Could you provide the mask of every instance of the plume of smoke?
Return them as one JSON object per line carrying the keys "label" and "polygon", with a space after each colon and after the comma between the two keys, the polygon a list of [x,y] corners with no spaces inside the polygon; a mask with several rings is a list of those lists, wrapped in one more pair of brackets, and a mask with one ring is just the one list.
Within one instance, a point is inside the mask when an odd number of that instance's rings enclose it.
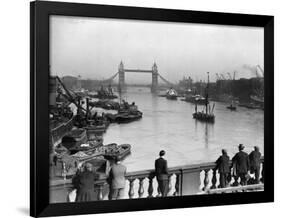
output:
{"label": "plume of smoke", "polygon": [[242,67],[247,70],[248,70],[254,75],[256,75],[257,71],[256,66],[252,66],[250,65],[244,64]]}

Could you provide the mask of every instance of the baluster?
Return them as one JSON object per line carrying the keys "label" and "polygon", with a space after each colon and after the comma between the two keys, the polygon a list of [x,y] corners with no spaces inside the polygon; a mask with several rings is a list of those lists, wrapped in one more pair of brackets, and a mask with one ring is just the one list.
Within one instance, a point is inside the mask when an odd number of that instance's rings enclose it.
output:
{"label": "baluster", "polygon": [[62,174],[63,180],[66,180],[66,165],[63,161],[62,166]]}
{"label": "baluster", "polygon": [[154,192],[153,185],[153,178],[155,177],[150,175],[148,178],[149,178],[148,194],[149,199],[150,198],[153,197],[153,190]]}
{"label": "baluster", "polygon": [[158,183],[157,191],[158,193],[156,197],[158,197],[162,196],[159,185]]}
{"label": "baluster", "polygon": [[109,198],[111,198],[110,194],[111,195],[110,191],[111,193],[110,185],[108,183],[104,183],[103,186],[103,190],[109,190],[102,193],[104,193],[103,196],[103,200],[112,200]]}
{"label": "baluster", "polygon": [[168,189],[167,196],[168,196],[172,189],[172,187],[171,178],[173,174],[169,174],[168,177]]}
{"label": "baluster", "polygon": [[207,188],[209,183],[209,179],[208,175],[209,169],[205,170],[204,169],[205,175],[204,182],[204,186],[202,190],[205,191],[206,191]]}
{"label": "baluster", "polygon": [[234,181],[233,186],[238,186],[239,185],[238,180],[239,178],[236,174],[234,177]]}
{"label": "baluster", "polygon": [[98,201],[104,200],[103,199],[103,184],[99,184],[98,187],[98,196],[97,197]]}
{"label": "baluster", "polygon": [[139,178],[139,187],[138,191],[139,197],[140,199],[142,197],[144,193],[143,182],[144,178]]}
{"label": "baluster", "polygon": [[180,174],[176,174],[176,179],[175,188],[175,192],[173,194],[174,196],[178,196],[179,194],[179,184]]}
{"label": "baluster", "polygon": [[133,198],[134,194],[134,180],[136,179],[129,179],[130,186],[129,191],[128,195],[129,193],[129,197],[130,199]]}
{"label": "baluster", "polygon": [[216,189],[216,185],[217,181],[216,174],[217,173],[216,169],[213,169],[212,183],[211,189]]}

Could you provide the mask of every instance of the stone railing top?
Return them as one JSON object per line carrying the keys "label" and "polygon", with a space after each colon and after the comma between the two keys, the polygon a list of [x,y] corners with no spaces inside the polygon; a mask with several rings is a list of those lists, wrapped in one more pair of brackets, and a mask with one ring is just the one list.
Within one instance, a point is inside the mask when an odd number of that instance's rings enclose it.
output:
{"label": "stone railing top", "polygon": [[206,193],[211,194],[228,193],[241,191],[254,190],[263,190],[264,188],[264,184],[252,184],[254,185],[249,185],[233,187],[220,188],[214,189],[210,189],[206,191]]}
{"label": "stone railing top", "polygon": [[[176,174],[181,172],[185,172],[200,171],[205,170],[214,169],[216,165],[215,162],[204,162],[206,163],[191,164],[168,168],[169,175],[170,174]],[[137,178],[142,176],[147,177],[150,175],[153,175],[154,169],[149,169],[145,170],[136,171],[132,172],[128,172],[126,175],[127,178],[131,178],[135,177]],[[264,157],[261,157],[261,162],[264,162]],[[231,160],[230,163],[231,164],[232,164]]]}
{"label": "stone railing top", "polygon": [[[216,165],[215,162],[205,162],[207,163],[202,163],[185,165],[174,167],[167,168],[169,169],[168,170],[169,174],[173,174],[184,173],[199,171],[206,170],[214,169]],[[148,170],[144,170],[129,172],[126,175],[126,179],[131,180],[138,178],[147,178],[151,177],[152,179],[155,175],[154,174],[155,169],[146,169]],[[50,186],[54,186],[63,185],[71,183],[71,178],[66,180],[50,181]],[[99,179],[96,183],[97,184],[102,184],[106,182],[106,178],[104,175],[103,177]],[[261,157],[261,162],[263,162],[265,158]],[[231,165],[231,160],[230,163]]]}

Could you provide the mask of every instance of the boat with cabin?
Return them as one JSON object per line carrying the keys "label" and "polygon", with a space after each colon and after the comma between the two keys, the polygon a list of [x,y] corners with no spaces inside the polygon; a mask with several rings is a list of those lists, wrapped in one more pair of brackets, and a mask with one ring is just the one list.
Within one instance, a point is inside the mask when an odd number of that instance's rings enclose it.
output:
{"label": "boat with cabin", "polygon": [[170,89],[166,91],[166,98],[172,100],[177,100],[178,94],[175,89],[171,88]]}
{"label": "boat with cabin", "polygon": [[142,112],[137,109],[139,108],[135,105],[134,101],[131,105],[127,102],[123,100],[123,102],[121,105],[120,109],[119,109],[117,114],[113,114],[109,113],[105,114],[105,116],[110,122],[115,123],[113,122],[120,123],[127,123],[141,119],[143,114]]}

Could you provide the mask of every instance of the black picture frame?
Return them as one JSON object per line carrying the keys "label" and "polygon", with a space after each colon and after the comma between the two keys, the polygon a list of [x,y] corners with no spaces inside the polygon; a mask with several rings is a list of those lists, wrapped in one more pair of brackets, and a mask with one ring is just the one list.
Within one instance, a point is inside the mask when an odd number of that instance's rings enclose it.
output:
{"label": "black picture frame", "polygon": [[[30,3],[30,112],[31,116],[30,127],[30,215],[35,217],[40,216],[56,216],[82,214],[102,213],[176,208],[255,203],[274,201],[274,83],[274,16],[238,14],[162,9],[158,9],[134,7],[111,6],[88,4],[53,2],[36,1]],[[264,122],[264,191],[260,192],[248,192],[228,194],[185,196],[161,198],[139,199],[113,201],[100,201],[84,203],[67,203],[49,204],[49,148],[48,144],[49,138],[48,92],[49,70],[49,15],[79,16],[141,20],[192,23],[264,27],[264,71],[266,72],[264,77],[265,95]]]}

